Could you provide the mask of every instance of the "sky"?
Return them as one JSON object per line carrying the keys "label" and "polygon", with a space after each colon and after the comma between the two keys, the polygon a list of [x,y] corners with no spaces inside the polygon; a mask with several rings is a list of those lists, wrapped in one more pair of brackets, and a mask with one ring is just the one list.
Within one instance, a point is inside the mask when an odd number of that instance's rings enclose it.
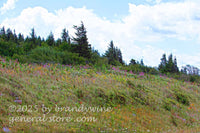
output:
{"label": "sky", "polygon": [[86,28],[89,43],[102,54],[106,51],[111,40],[113,40],[115,46],[121,49],[124,61],[128,64],[131,58],[135,59],[139,61],[143,59],[145,65],[151,66],[153,67],[158,65],[163,54],[166,53],[167,56],[172,53],[177,59],[179,68],[188,64],[195,66],[200,68],[200,0],[118,0],[120,1],[112,0],[51,0],[0,0],[0,27],[15,29],[16,33],[22,33],[26,36],[29,36],[32,28],[34,28],[37,36],[40,36],[46,38],[53,31],[55,39],[61,36],[62,29],[66,28],[69,32],[70,36],[74,36],[74,32],[73,25],[80,25],[82,20]]}

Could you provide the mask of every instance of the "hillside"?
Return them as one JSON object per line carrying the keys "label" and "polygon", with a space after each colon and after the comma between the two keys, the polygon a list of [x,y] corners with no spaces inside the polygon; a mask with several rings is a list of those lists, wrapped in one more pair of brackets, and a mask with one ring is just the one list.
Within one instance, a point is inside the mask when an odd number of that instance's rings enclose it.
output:
{"label": "hillside", "polygon": [[123,71],[113,70],[97,70],[88,66],[77,66],[73,67],[68,65],[50,64],[39,65],[35,64],[21,64],[16,61],[6,61],[0,57],[0,101],[1,105],[0,112],[0,131],[5,132],[64,132],[138,132],[150,132],[154,133],[158,132],[165,133],[183,132],[187,133],[196,132],[200,132],[200,86],[196,83],[185,82],[159,75],[136,74]]}

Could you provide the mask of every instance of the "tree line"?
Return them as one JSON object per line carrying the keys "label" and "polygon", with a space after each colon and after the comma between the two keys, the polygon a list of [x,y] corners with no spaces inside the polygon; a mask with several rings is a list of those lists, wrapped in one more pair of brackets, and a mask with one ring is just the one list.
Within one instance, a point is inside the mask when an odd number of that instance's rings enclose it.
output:
{"label": "tree line", "polygon": [[[35,28],[31,29],[30,36],[24,37],[23,33],[16,34],[15,30],[13,31],[9,28],[6,30],[3,26],[0,30],[0,56],[6,56],[14,58],[12,59],[17,59],[21,62],[36,63],[50,63],[71,64],[75,64],[73,65],[82,64],[90,64],[96,66],[109,66],[107,65],[121,66],[125,68],[130,70],[139,72],[139,71],[156,73],[158,69],[147,66],[145,66],[143,60],[139,62],[134,59],[131,59],[128,65],[123,61],[123,57],[120,48],[116,47],[113,41],[111,40],[105,53],[102,55],[90,44],[89,44],[87,36],[87,31],[85,27],[83,22],[78,26],[74,25],[73,27],[75,30],[75,36],[70,37],[67,29],[65,28],[62,30],[61,37],[55,40],[53,33],[51,31],[46,39],[40,37],[36,35]],[[161,61],[158,67],[159,72],[164,73],[180,73],[195,75],[199,75],[199,68],[188,65],[183,67],[180,72],[177,63],[177,58],[170,54],[167,61],[166,54],[163,54]]]}

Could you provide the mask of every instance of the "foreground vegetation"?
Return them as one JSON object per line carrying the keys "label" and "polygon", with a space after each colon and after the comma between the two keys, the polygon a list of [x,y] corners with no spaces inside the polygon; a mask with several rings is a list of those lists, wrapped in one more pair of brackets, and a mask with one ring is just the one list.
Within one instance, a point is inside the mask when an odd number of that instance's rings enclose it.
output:
{"label": "foreground vegetation", "polygon": [[[130,71],[123,71],[114,66],[110,69],[102,68],[100,69],[86,65],[84,66],[77,66],[54,64],[22,64],[16,61],[8,60],[0,57],[0,101],[1,105],[0,112],[0,130],[4,132],[91,132],[145,132],[150,132],[154,133],[159,132],[183,132],[189,133],[194,132],[200,132],[200,87],[198,82],[187,82],[167,77],[163,75],[153,75],[142,73],[137,74]],[[19,117],[41,117],[45,115],[46,117],[60,117],[83,118],[76,121],[64,122],[60,121],[42,122],[31,121],[27,122],[20,122]],[[57,107],[74,107],[74,108],[84,107],[101,107],[108,110],[98,111],[60,111],[54,109]],[[45,106],[53,109],[50,111],[41,109]],[[86,117],[94,117],[93,121],[86,120]]]}

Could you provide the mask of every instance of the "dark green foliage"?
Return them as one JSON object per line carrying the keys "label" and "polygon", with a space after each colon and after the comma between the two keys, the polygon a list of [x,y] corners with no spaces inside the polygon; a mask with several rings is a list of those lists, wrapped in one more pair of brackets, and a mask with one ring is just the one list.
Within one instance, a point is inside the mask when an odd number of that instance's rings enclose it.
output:
{"label": "dark green foliage", "polygon": [[63,29],[61,38],[62,40],[62,42],[68,42],[66,43],[70,44],[70,39],[68,31],[65,30],[67,29]]}
{"label": "dark green foliage", "polygon": [[13,58],[17,58],[20,62],[39,63],[52,63],[69,64],[83,64],[85,63],[85,59],[83,57],[79,57],[78,54],[73,53],[66,51],[61,52],[54,49],[50,47],[38,47],[29,52],[27,56],[14,55],[16,56]]}
{"label": "dark green foliage", "polygon": [[67,51],[64,52],[63,51],[61,55],[62,61],[61,63],[64,64],[72,64],[76,65],[81,64],[85,64],[86,59],[82,57],[79,57],[78,54],[69,52]]}
{"label": "dark green foliage", "polygon": [[38,47],[29,52],[27,56],[25,56],[25,58],[26,62],[35,63],[58,63],[62,62],[61,55],[62,54],[58,52],[53,49],[54,48],[48,47]]}
{"label": "dark green foliage", "polygon": [[166,54],[163,54],[162,59],[161,57],[161,62],[158,68],[162,73],[165,73],[167,71],[166,68],[167,63]]}
{"label": "dark green foliage", "polygon": [[84,97],[83,91],[78,89],[77,89],[76,93],[78,98],[80,99]]}
{"label": "dark green foliage", "polygon": [[88,40],[86,33],[87,33],[86,29],[83,23],[84,22],[81,22],[81,26],[74,26],[74,28],[76,31],[75,35],[77,36],[72,38],[74,39],[73,40],[77,45],[74,50],[80,55],[78,56],[86,57],[84,58],[90,59],[91,57],[91,45],[89,45]]}
{"label": "dark green foliage", "polygon": [[55,46],[55,42],[53,33],[51,31],[46,41],[49,46]]}
{"label": "dark green foliage", "polygon": [[66,43],[68,42],[63,42],[58,46],[58,50],[61,51],[73,51],[70,49],[72,49],[70,44]]}
{"label": "dark green foliage", "polygon": [[108,63],[112,65],[118,66],[125,63],[123,63],[123,62],[121,50],[114,46],[113,41],[111,41],[107,51],[106,51],[104,56],[108,59]]}
{"label": "dark green foliage", "polygon": [[176,56],[173,61],[173,56],[174,55],[170,54],[168,60],[166,58],[166,54],[163,54],[162,59],[161,57],[161,62],[158,68],[161,73],[178,73],[179,71],[177,64]]}
{"label": "dark green foliage", "polygon": [[144,65],[144,63],[142,58],[140,63],[143,67]]}
{"label": "dark green foliage", "polygon": [[176,103],[173,99],[169,98],[166,98],[164,101],[164,106],[163,104],[164,109],[169,110],[167,111],[171,111],[174,105],[176,105]]}
{"label": "dark green foliage", "polygon": [[185,105],[189,106],[189,104],[190,104],[188,95],[186,93],[176,90],[175,89],[175,94],[177,101]]}
{"label": "dark green foliage", "polygon": [[33,46],[36,45],[36,37],[38,36],[36,36],[34,28],[30,31],[33,31],[30,33],[31,39],[30,37],[31,44],[31,48],[35,47]]}
{"label": "dark green foliage", "polygon": [[9,42],[0,41],[0,55],[5,56],[10,56],[11,57],[15,54],[21,54],[23,52],[22,47],[16,45],[18,44],[14,43],[13,43],[9,41]]}
{"label": "dark green foliage", "polygon": [[190,82],[195,82],[196,79],[195,76],[190,76]]}

